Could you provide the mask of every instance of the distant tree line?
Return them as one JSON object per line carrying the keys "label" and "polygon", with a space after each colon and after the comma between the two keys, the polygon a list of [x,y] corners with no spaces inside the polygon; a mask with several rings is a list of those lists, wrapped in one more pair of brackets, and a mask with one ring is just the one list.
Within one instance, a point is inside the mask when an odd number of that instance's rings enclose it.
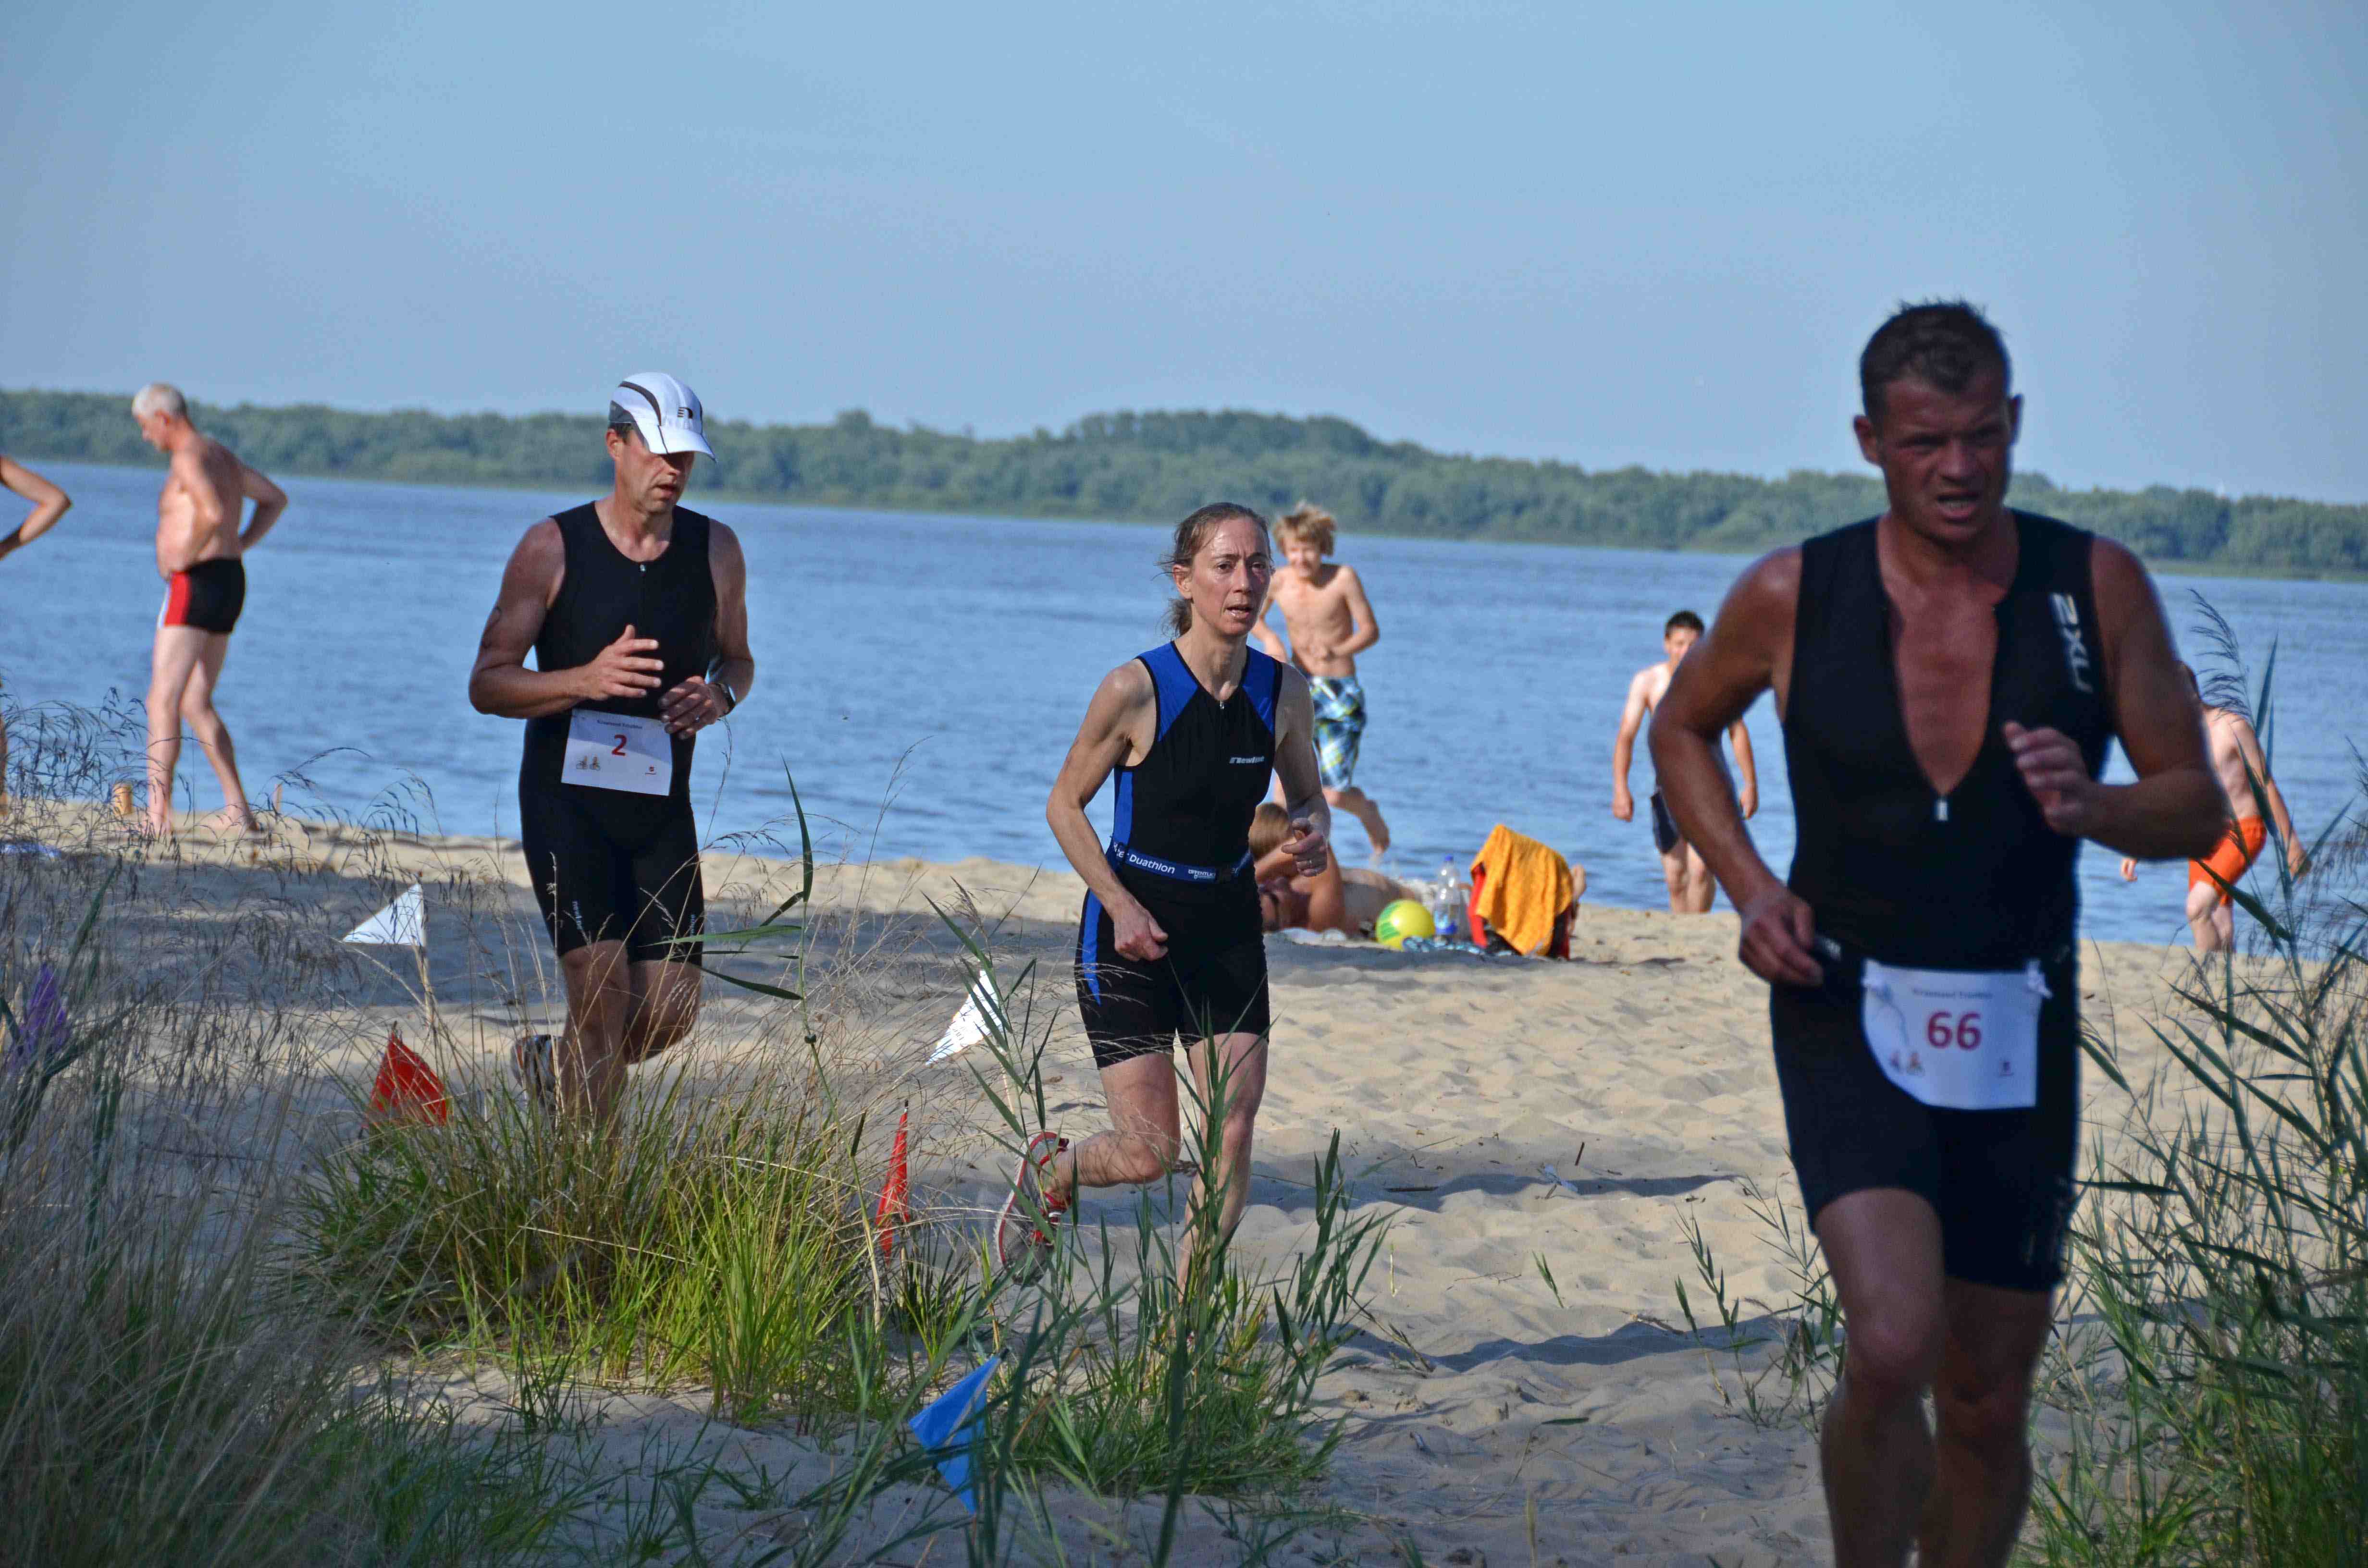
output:
{"label": "distant tree line", "polygon": [[[823,426],[712,425],[718,460],[701,465],[697,488],[753,499],[892,509],[1167,521],[1220,496],[1270,509],[1312,498],[1351,528],[1411,536],[1745,551],[1772,547],[1881,509],[1880,483],[1872,475],[1797,472],[1777,480],[1708,472],[1674,473],[1440,454],[1411,443],[1384,443],[1348,421],[1229,411],[1096,414],[1064,429],[999,440],[878,424],[859,409]],[[609,482],[598,416],[351,413],[319,405],[258,406],[195,407],[197,422],[266,472],[437,483],[594,488]],[[2368,574],[2368,507],[2154,486],[2140,492],[2062,489],[2029,472],[2017,478],[2014,501],[2123,540],[2150,560],[2298,575]],[[156,465],[129,415],[127,395],[0,391],[0,449],[25,457]]]}

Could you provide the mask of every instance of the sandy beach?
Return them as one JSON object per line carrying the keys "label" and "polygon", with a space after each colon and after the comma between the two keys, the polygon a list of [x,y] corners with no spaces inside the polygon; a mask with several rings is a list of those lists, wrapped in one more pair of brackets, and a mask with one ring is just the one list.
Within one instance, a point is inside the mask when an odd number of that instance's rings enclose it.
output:
{"label": "sandy beach", "polygon": [[[1292,1550],[1320,1560],[1394,1561],[1408,1540],[1431,1562],[1558,1562],[1776,1563],[1821,1559],[1826,1535],[1809,1438],[1795,1422],[1757,1427],[1732,1410],[1713,1381],[1721,1339],[1685,1333],[1676,1285],[1705,1309],[1684,1224],[1697,1223],[1752,1326],[1787,1314],[1791,1279],[1757,1210],[1777,1199],[1797,1207],[1766,1038],[1764,989],[1733,959],[1736,920],[1582,908],[1569,963],[1395,953],[1369,944],[1269,943],[1275,996],[1274,1059],[1240,1246],[1252,1257],[1284,1262],[1307,1231],[1310,1168],[1338,1130],[1360,1213],[1386,1213],[1391,1226],[1369,1290],[1372,1321],[1321,1384],[1347,1435],[1329,1475],[1302,1504],[1337,1512]],[[508,1093],[499,1064],[516,1031],[561,1013],[515,843],[277,821],[269,842],[222,841],[194,832],[165,849],[120,846],[112,822],[77,807],[11,824],[52,844],[112,845],[141,888],[124,961],[162,973],[207,943],[209,983],[234,985],[250,931],[268,931],[337,975],[288,1044],[302,1111],[321,1137],[347,1136],[388,1028],[430,1043],[427,996],[444,1030],[437,1063],[463,1093]],[[815,881],[813,1006],[827,1049],[915,1116],[916,1188],[939,1215],[990,1212],[1000,1175],[967,1060],[919,1065],[962,996],[962,950],[930,907],[964,911],[1011,979],[1050,1040],[1043,1069],[1053,1124],[1077,1135],[1100,1126],[1101,1100],[1070,994],[1069,955],[1081,886],[1072,874],[974,860],[939,865],[909,860],[821,869]],[[2176,950],[2100,944],[2086,949],[2082,984],[2089,1018],[2141,1088],[2162,1062],[2146,1028],[2187,960]],[[622,1455],[663,1432],[727,1448],[779,1476],[826,1461],[787,1433],[714,1429],[695,1389],[611,1397],[605,1440]],[[794,1008],[713,983],[688,1066],[795,1046]],[[341,948],[336,938],[415,878],[427,886],[429,948],[424,969],[404,949]],[[778,900],[796,879],[784,863],[723,852],[707,858],[712,923]],[[1141,1512],[1076,1498],[1068,1516],[1078,1551],[1139,1531]],[[2126,1097],[2090,1071],[2086,1138],[2110,1140]],[[1237,1557],[1212,1517],[1195,1516],[1178,1562]],[[712,1520],[719,1548],[794,1528],[719,1509]],[[242,1136],[229,1119],[177,1132],[198,1165]],[[1125,1222],[1130,1198],[1089,1200],[1081,1218]],[[778,959],[719,960],[768,977]]]}

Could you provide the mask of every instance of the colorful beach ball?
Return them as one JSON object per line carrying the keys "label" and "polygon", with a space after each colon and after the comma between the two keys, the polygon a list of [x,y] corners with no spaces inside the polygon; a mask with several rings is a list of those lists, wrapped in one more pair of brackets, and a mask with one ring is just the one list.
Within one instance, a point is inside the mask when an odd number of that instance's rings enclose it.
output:
{"label": "colorful beach ball", "polygon": [[1436,936],[1436,926],[1430,912],[1419,902],[1403,898],[1387,904],[1377,916],[1374,925],[1374,938],[1391,949],[1399,949],[1407,937],[1430,937]]}

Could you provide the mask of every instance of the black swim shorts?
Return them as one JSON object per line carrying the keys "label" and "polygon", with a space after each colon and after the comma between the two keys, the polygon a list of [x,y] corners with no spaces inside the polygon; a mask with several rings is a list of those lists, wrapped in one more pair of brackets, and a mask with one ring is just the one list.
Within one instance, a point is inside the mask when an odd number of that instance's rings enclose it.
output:
{"label": "black swim shorts", "polygon": [[671,948],[669,938],[704,932],[703,890],[695,824],[689,805],[662,797],[643,798],[560,784],[520,788],[521,837],[534,893],[558,952],[563,955],[597,941],[622,940],[630,961],[699,961],[703,950],[698,943]]}
{"label": "black swim shorts", "polygon": [[1650,810],[1654,840],[1657,853],[1666,857],[1683,845],[1684,841],[1660,791],[1656,789],[1650,797]]}
{"label": "black swim shorts", "polygon": [[159,627],[187,627],[225,636],[233,631],[243,610],[246,584],[243,562],[235,558],[203,561],[172,575],[157,623]]}
{"label": "black swim shorts", "polygon": [[2068,954],[2043,968],[2052,994],[2040,1007],[2036,1103],[2025,1109],[1961,1110],[1929,1107],[1893,1084],[1874,1059],[1861,1022],[1862,960],[1827,959],[1827,983],[1821,988],[1771,987],[1770,1016],[1775,1061],[1793,1158],[1812,1226],[1827,1203],[1853,1192],[1876,1188],[1906,1188],[1930,1202],[1941,1222],[1945,1274],[1953,1279],[2029,1292],[2049,1290],[2062,1280],[2062,1249],[2073,1205],[2078,1085],[2078,960]]}
{"label": "black swim shorts", "polygon": [[1118,955],[1111,916],[1098,895],[1087,894],[1081,915],[1076,960],[1077,999],[1098,1069],[1149,1053],[1169,1051],[1179,1033],[1191,1042],[1227,1033],[1267,1034],[1270,1024],[1266,954],[1255,883],[1244,877],[1213,893],[1171,900],[1138,894],[1167,937],[1166,957],[1144,962]]}

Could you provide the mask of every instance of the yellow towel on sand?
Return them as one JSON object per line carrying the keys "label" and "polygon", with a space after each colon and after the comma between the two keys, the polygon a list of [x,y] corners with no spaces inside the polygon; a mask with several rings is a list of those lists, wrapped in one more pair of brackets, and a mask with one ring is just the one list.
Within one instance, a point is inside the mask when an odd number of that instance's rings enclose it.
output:
{"label": "yellow towel on sand", "polygon": [[[1550,941],[1557,917],[1575,904],[1574,880],[1566,861],[1549,846],[1497,824],[1473,864],[1480,889],[1476,912],[1493,930],[1526,956],[1536,956]],[[1485,866],[1485,881],[1475,872]]]}

